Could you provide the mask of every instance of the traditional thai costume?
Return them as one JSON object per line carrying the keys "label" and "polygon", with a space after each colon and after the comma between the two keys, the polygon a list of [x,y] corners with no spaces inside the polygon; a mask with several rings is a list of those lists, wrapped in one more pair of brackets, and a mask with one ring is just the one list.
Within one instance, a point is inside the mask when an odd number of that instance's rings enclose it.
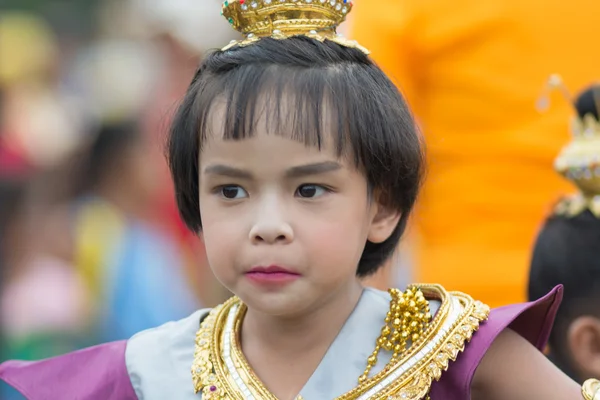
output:
{"label": "traditional thai costume", "polygon": [[[561,288],[557,288],[543,298],[533,303],[519,304],[491,310],[462,293],[447,292],[439,286],[421,285],[401,293],[391,290],[392,294],[372,289],[365,289],[357,305],[311,377],[298,395],[298,399],[310,400],[343,399],[400,399],[469,400],[471,381],[480,361],[496,337],[506,328],[511,328],[541,350],[545,345],[562,293]],[[275,399],[260,382],[246,362],[238,344],[237,330],[246,308],[236,297],[211,310],[198,311],[186,319],[139,333],[129,340],[106,344],[47,360],[36,362],[10,361],[0,366],[0,377],[32,400],[69,399],[125,400],[204,399]],[[411,317],[400,316],[400,327],[410,320],[423,322],[416,331],[399,330],[408,333],[409,342],[396,352],[393,347],[379,355],[373,355],[375,349],[385,350],[393,336],[395,320],[385,323],[388,312],[400,302],[409,306],[410,300],[420,298],[418,288],[437,311],[428,322],[422,316],[428,313],[407,309]],[[390,332],[382,342],[378,340],[383,330]],[[366,379],[361,379],[367,367],[370,371]]]}

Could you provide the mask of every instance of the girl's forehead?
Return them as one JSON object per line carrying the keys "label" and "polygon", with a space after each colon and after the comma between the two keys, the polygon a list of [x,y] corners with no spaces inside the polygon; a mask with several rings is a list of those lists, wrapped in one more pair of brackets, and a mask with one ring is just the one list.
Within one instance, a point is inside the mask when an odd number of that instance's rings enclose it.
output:
{"label": "girl's forehead", "polygon": [[341,150],[344,139],[339,133],[334,123],[330,112],[324,110],[318,117],[304,115],[290,105],[278,104],[264,100],[256,104],[244,118],[238,118],[234,121],[231,120],[232,114],[224,101],[216,101],[207,116],[206,127],[200,138],[200,145],[201,153],[206,154],[217,150],[222,151],[240,152],[261,154],[278,151],[291,152],[308,156],[326,156],[340,158],[345,154]]}
{"label": "girl's forehead", "polygon": [[336,149],[331,140],[327,141],[320,146],[306,143],[302,141],[284,134],[274,134],[262,131],[258,131],[251,136],[237,139],[228,138],[221,134],[210,134],[206,138],[199,157],[202,164],[218,159],[239,162],[253,162],[276,165],[295,164],[306,162],[334,161],[341,163],[346,163],[345,157],[341,157],[337,154]]}
{"label": "girl's forehead", "polygon": [[214,140],[220,137],[227,139],[232,138],[239,139],[260,134],[267,134],[285,137],[323,147],[330,145],[335,146],[341,137],[340,131],[348,131],[343,125],[339,107],[329,106],[330,100],[325,96],[319,101],[315,100],[311,102],[297,93],[284,93],[274,94],[267,89],[253,101],[245,101],[239,98],[227,99],[220,96],[214,100],[207,111],[203,131]]}

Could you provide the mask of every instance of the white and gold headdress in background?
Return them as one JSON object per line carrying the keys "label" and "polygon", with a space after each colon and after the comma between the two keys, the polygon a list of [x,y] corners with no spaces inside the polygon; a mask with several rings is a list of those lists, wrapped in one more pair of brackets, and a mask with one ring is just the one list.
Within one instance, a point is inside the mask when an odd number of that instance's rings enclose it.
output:
{"label": "white and gold headdress in background", "polygon": [[[593,96],[596,114],[589,112],[582,115],[576,114],[571,123],[572,139],[561,151],[555,162],[554,166],[556,171],[574,184],[578,189],[578,193],[572,196],[566,197],[559,202],[555,209],[555,214],[572,217],[578,215],[587,210],[591,211],[596,217],[600,218],[600,124],[598,118],[600,111],[600,85],[595,85],[588,89]],[[559,89],[572,104],[574,104],[568,91],[558,75],[554,75],[549,80],[548,89]]]}

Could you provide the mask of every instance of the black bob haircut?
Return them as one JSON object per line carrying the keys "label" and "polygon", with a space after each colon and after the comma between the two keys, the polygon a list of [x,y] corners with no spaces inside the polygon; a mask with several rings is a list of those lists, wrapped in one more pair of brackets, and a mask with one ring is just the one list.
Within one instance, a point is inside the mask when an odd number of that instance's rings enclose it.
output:
{"label": "black bob haircut", "polygon": [[[566,341],[569,327],[576,318],[586,315],[600,317],[600,219],[587,209],[585,212],[573,217],[558,215],[550,216],[546,221],[536,240],[530,267],[528,294],[529,300],[535,300],[546,294],[554,287],[560,284],[564,285],[564,295],[549,341],[552,361],[562,370],[574,379],[578,380]],[[575,103],[579,119],[589,114],[598,120],[598,111],[595,97],[600,93],[600,85],[594,85],[581,93]]]}
{"label": "black bob haircut", "polygon": [[[171,127],[167,149],[167,155],[175,187],[177,203],[183,220],[192,231],[201,232],[202,224],[199,209],[199,157],[204,139],[211,129],[210,123],[211,111],[217,100],[225,106],[223,138],[231,140],[242,140],[253,135],[258,114],[266,118],[269,132],[303,142],[307,145],[321,147],[327,135],[332,135],[339,156],[348,155],[365,174],[371,191],[378,193],[380,200],[388,207],[401,212],[401,219],[390,237],[382,243],[367,242],[358,266],[357,275],[361,277],[374,273],[393,253],[405,229],[419,191],[424,169],[423,144],[411,114],[403,98],[395,86],[372,60],[359,50],[343,47],[331,41],[320,42],[306,37],[299,36],[283,40],[265,38],[252,45],[214,52],[206,56],[199,67],[177,112]],[[323,119],[331,120],[331,125],[324,129]]]}

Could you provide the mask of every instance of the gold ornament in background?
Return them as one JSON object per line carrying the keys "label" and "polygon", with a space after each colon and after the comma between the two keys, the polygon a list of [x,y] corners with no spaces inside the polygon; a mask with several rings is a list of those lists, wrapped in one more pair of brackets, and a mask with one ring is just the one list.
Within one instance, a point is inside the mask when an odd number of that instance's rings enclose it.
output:
{"label": "gold ornament in background", "polygon": [[[578,215],[587,210],[591,211],[595,216],[600,218],[600,123],[593,114],[587,114],[582,118],[574,117],[571,125],[572,139],[561,151],[554,164],[555,170],[564,177],[573,183],[578,189],[578,193],[563,199],[558,203],[555,209],[555,215],[572,217]],[[548,95],[551,90],[559,90],[569,102],[573,104],[570,94],[559,75],[552,75],[548,82],[546,94],[542,99],[544,106],[548,105]],[[593,87],[593,93],[597,112],[600,112],[600,88]]]}
{"label": "gold ornament in background", "polygon": [[355,41],[349,40],[336,32],[337,28],[345,19],[353,5],[351,0],[228,0],[223,3],[222,14],[229,22],[233,28],[245,35],[245,40],[233,41],[221,50],[227,50],[235,46],[246,46],[252,44],[265,37],[277,39],[285,39],[295,36],[306,36],[320,41],[329,40],[346,47],[359,49],[366,54],[370,54],[368,50],[360,45]]}
{"label": "gold ornament in background", "polygon": [[579,193],[564,199],[557,205],[555,212],[560,215],[575,216],[586,210],[590,210],[596,217],[600,217],[600,125],[593,115],[589,114],[582,119],[576,118],[573,122],[573,139],[561,152],[555,162],[555,170],[572,182],[578,187]]}

